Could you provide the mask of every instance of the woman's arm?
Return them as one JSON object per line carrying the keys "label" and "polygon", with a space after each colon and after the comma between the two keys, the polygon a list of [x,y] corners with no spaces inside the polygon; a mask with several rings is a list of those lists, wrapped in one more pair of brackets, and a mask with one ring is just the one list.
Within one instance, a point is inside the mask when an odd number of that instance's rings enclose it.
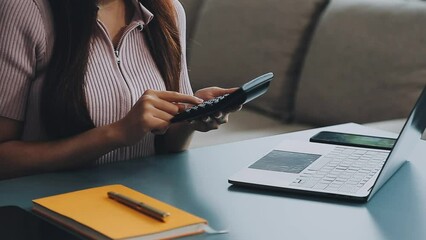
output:
{"label": "woman's arm", "polygon": [[19,140],[23,123],[18,121],[0,117],[0,178],[7,178],[38,173],[78,167],[90,164],[93,160],[110,151],[121,146],[116,129],[111,125],[93,129],[86,132],[70,138],[57,141],[45,142],[26,142]]}
{"label": "woman's arm", "polygon": [[91,164],[98,158],[104,154],[119,147],[133,145],[142,139],[147,132],[156,131],[165,131],[169,126],[169,121],[182,107],[176,103],[199,104],[201,100],[192,96],[171,92],[148,90],[143,95],[124,118],[112,124],[92,129],[85,132],[69,138],[47,142],[27,142],[20,140],[23,123],[18,121],[9,119],[4,117],[0,117],[0,179],[14,177],[31,174],[79,167]]}

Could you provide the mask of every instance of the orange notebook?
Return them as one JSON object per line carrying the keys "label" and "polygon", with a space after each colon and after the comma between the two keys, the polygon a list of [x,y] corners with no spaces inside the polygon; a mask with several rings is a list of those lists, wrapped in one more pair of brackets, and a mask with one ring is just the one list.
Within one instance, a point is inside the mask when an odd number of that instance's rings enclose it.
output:
{"label": "orange notebook", "polygon": [[[166,239],[195,234],[203,232],[207,225],[207,221],[201,218],[184,211],[136,191],[121,185],[110,185],[99,187],[67,193],[33,200],[33,211],[34,211],[79,233],[87,237],[94,239]],[[157,220],[109,198],[106,194],[110,191],[116,192],[164,211],[171,214],[164,222]]]}

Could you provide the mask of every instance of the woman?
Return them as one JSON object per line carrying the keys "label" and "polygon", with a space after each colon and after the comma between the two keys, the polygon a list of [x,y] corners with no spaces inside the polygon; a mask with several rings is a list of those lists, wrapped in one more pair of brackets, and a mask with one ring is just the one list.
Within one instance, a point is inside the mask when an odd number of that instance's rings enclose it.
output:
{"label": "woman", "polygon": [[187,73],[185,54],[185,18],[182,6],[175,0],[14,0],[0,0],[0,30],[3,34],[0,43],[0,179],[42,172],[73,168],[95,163],[99,164],[146,156],[151,154],[181,151],[186,149],[193,131],[208,131],[227,121],[227,113],[220,113],[215,116],[189,123],[170,124],[170,119],[187,105],[196,104],[208,99],[234,91],[234,89],[208,88],[197,91],[193,96]]}

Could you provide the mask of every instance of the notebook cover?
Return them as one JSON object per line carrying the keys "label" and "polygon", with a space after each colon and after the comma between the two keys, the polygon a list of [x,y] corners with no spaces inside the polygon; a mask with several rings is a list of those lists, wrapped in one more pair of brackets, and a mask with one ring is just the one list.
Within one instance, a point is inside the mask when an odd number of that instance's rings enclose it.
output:
{"label": "notebook cover", "polygon": [[[33,200],[33,203],[37,204],[54,212],[71,219],[92,229],[112,239],[123,239],[152,234],[195,224],[207,224],[206,220],[172,206],[136,191],[121,185],[109,185],[107,186],[98,187]],[[130,208],[108,197],[106,193],[110,191],[117,192],[172,214],[163,222],[159,221]]]}

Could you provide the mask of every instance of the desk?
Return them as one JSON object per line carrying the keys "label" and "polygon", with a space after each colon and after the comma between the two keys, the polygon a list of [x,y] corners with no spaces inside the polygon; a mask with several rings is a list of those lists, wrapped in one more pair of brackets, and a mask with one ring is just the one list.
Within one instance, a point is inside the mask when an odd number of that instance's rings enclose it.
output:
{"label": "desk", "polygon": [[[157,156],[144,159],[111,164],[82,170],[38,175],[8,180],[0,181],[0,205],[17,205],[30,210],[32,199],[102,185],[119,183],[135,189],[207,219],[212,227],[219,229],[228,229],[230,233],[222,235],[198,235],[187,239],[228,239],[232,240],[273,239],[426,239],[426,229],[424,225],[426,221],[426,174],[422,171],[426,170],[426,162],[419,158],[414,157],[397,172],[367,204],[359,204],[312,197],[305,197],[278,192],[243,188],[232,186],[227,182],[228,177],[237,171],[255,161],[271,150],[276,144],[285,139],[306,139],[323,128],[306,131],[195,149],[178,154]],[[374,130],[355,124],[345,124],[325,129],[340,131],[376,134],[395,138],[394,134]]]}

